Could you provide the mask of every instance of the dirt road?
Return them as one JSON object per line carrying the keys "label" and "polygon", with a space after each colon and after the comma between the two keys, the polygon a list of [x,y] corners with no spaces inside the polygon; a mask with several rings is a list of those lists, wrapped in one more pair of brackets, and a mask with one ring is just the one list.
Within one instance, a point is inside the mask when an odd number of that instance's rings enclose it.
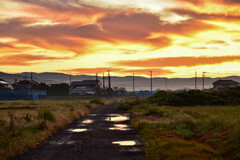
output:
{"label": "dirt road", "polygon": [[91,114],[82,118],[67,126],[67,128],[58,132],[51,138],[50,138],[41,145],[40,146],[14,158],[14,160],[76,160],[142,160],[146,159],[144,151],[142,150],[142,146],[139,140],[137,140],[137,134],[129,125],[129,114],[120,112],[117,109],[117,105],[120,100],[116,100],[110,104],[97,108],[91,112]]}

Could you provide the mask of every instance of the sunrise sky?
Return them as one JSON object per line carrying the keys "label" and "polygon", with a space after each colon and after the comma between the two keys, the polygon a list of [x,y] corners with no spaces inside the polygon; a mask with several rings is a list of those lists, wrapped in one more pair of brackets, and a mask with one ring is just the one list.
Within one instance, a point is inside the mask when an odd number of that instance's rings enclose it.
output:
{"label": "sunrise sky", "polygon": [[101,74],[107,70],[111,70],[112,75],[119,76],[131,75],[134,71],[136,75],[149,76],[149,71],[152,70],[154,76],[163,77],[193,77],[196,70],[200,73],[205,71],[207,76],[213,77],[235,75],[240,75],[240,0],[0,0],[0,71],[9,73],[30,72],[61,72],[71,74],[93,74],[97,73]]}

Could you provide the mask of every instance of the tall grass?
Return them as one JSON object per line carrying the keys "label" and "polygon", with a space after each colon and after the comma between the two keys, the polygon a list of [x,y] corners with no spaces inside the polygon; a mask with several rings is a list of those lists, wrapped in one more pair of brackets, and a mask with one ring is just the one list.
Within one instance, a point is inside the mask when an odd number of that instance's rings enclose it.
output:
{"label": "tall grass", "polygon": [[[146,100],[141,102],[142,103],[135,104],[135,102],[128,102],[119,106],[120,109],[129,110],[132,118],[131,121],[132,126],[138,130],[145,145],[145,149],[150,160],[163,159],[183,159],[187,160],[198,159],[202,160],[209,159],[219,159],[236,160],[240,159],[240,117],[240,106],[209,106],[181,107],[159,106]],[[128,105],[133,104],[135,105]]]}
{"label": "tall grass", "polygon": [[[98,105],[87,100],[58,101],[43,100],[41,101],[7,101],[0,103],[0,107],[5,109],[0,109],[0,159],[3,160],[8,159],[22,152],[27,150],[28,148],[32,148],[43,141],[54,133],[59,129],[64,128],[65,126],[78,118],[87,114],[94,108],[98,106]],[[89,105],[89,107],[86,106]]]}

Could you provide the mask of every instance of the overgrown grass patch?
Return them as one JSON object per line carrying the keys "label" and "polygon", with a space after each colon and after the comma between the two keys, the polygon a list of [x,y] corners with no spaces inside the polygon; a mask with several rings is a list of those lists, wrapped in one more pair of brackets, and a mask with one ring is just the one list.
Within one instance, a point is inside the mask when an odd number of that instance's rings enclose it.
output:
{"label": "overgrown grass patch", "polygon": [[[15,156],[15,155],[34,147],[43,141],[54,133],[59,129],[63,128],[68,124],[82,116],[87,114],[93,109],[100,105],[95,103],[90,103],[90,100],[81,100],[61,101],[44,100],[40,101],[5,101],[0,103],[0,122],[0,159],[3,160],[8,159]],[[107,103],[111,101],[108,99]]]}
{"label": "overgrown grass patch", "polygon": [[[219,159],[236,160],[240,159],[240,119],[240,106],[207,106],[185,107],[158,106],[147,101],[142,102],[131,106],[129,110],[131,114],[131,125],[138,130],[145,145],[145,149],[150,160],[163,159],[184,159],[188,160],[197,159],[203,160],[210,159]],[[128,105],[133,103],[128,102]]]}

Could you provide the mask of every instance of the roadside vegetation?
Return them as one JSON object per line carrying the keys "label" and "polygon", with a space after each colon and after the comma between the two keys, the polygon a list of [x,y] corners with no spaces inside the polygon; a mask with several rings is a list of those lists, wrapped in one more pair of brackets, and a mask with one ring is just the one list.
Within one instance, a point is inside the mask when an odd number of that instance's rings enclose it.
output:
{"label": "roadside vegetation", "polygon": [[58,130],[64,128],[68,124],[82,116],[87,114],[94,108],[105,103],[107,103],[111,100],[106,100],[94,99],[94,100],[58,101],[49,100],[37,101],[1,101],[0,104],[0,160],[8,159],[30,148],[32,148],[39,144]]}
{"label": "roadside vegetation", "polygon": [[[119,105],[119,109],[129,111],[131,114],[131,123],[133,127],[139,131],[147,153],[148,159],[153,160],[158,160],[162,159],[173,160],[181,159],[190,160],[206,160],[210,159],[213,160],[217,159],[236,160],[240,160],[240,106],[236,105],[227,105],[225,104],[221,106],[219,102],[214,106],[192,104],[192,106],[188,106],[183,100],[190,101],[185,98],[179,98],[174,106],[160,104],[164,101],[163,91],[157,93],[152,97],[145,100],[137,100],[124,102]],[[225,99],[230,99],[236,96],[227,95],[229,97],[223,97],[222,101],[228,101]],[[183,95],[187,94],[190,96],[193,91],[187,92],[187,91],[181,94]],[[172,100],[166,100],[169,102]],[[206,93],[206,95],[211,93]]]}

